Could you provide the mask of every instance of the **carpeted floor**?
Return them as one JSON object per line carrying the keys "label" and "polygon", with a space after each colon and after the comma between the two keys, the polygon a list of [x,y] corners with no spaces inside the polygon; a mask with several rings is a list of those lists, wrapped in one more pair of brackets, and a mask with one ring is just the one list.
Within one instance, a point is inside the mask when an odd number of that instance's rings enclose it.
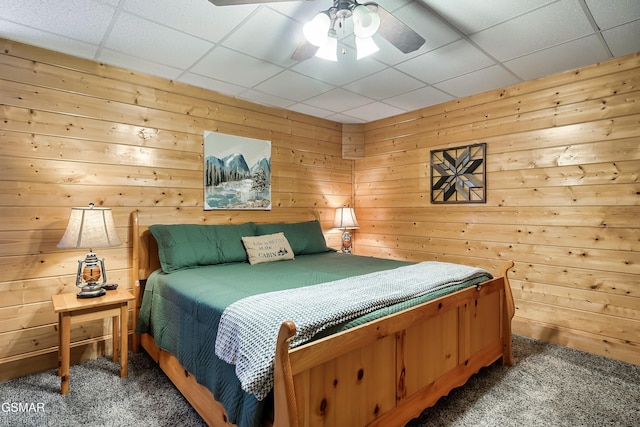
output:
{"label": "carpeted floor", "polygon": [[[499,426],[503,427],[566,426],[640,426],[640,367],[514,335],[515,367],[493,366],[483,369],[464,386],[455,390],[409,423],[406,427],[447,426]],[[128,378],[119,378],[119,366],[106,357],[71,367],[70,393],[66,397],[59,394],[59,381],[55,369],[0,384],[0,426],[119,426],[151,427],[156,426],[202,426],[206,425],[146,354],[130,354]]]}

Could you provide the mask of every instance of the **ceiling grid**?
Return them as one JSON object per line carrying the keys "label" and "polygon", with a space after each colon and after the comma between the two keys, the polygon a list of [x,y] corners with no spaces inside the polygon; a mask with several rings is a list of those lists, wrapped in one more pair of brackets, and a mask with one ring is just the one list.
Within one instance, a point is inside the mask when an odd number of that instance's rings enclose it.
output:
{"label": "ceiling grid", "polygon": [[381,50],[357,61],[351,19],[347,19],[338,44],[344,48],[336,63],[315,57],[298,61],[291,57],[303,40],[303,25],[333,4],[333,0],[293,1],[217,6],[206,0],[44,0],[36,2],[0,1],[0,36],[9,39],[197,86],[256,103],[287,109],[344,123],[364,123],[520,82],[576,68],[640,51],[640,0],[482,0],[379,0],[378,5],[426,41],[419,49],[404,54],[381,35],[386,32],[379,30],[372,38]]}

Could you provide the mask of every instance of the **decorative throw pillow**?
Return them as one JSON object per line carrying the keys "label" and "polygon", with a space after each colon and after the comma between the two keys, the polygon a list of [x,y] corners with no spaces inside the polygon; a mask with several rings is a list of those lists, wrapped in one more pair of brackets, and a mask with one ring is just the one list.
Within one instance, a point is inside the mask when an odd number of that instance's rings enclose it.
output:
{"label": "decorative throw pillow", "polygon": [[249,261],[251,265],[262,263],[294,259],[294,253],[284,233],[280,232],[275,234],[256,236],[246,236],[242,238]]}

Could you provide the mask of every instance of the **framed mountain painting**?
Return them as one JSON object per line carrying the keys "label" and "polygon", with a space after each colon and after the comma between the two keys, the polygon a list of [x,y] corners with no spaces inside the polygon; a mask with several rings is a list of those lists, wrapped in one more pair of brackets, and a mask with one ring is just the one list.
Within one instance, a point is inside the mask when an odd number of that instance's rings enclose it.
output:
{"label": "framed mountain painting", "polygon": [[271,210],[271,141],[250,138],[209,131],[204,131],[204,210],[224,209],[253,210]]}

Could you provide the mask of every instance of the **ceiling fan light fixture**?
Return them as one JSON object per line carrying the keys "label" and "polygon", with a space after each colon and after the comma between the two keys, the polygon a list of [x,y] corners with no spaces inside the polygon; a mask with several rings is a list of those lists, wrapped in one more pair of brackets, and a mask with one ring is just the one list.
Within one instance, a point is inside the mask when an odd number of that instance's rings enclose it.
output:
{"label": "ceiling fan light fixture", "polygon": [[337,62],[337,47],[338,43],[336,31],[333,29],[328,30],[328,36],[325,42],[318,50],[315,56],[328,60],[332,61]]}
{"label": "ceiling fan light fixture", "polygon": [[358,60],[379,51],[379,48],[375,42],[372,37],[365,38],[361,38],[356,36],[355,38],[357,54],[357,60]]}
{"label": "ceiling fan light fixture", "polygon": [[326,44],[331,22],[330,18],[325,12],[320,12],[310,21],[303,26],[303,33],[308,42],[315,46],[321,47]]}
{"label": "ceiling fan light fixture", "polygon": [[378,14],[372,11],[365,5],[359,5],[354,8],[352,15],[354,22],[354,32],[357,37],[364,39],[369,38],[376,33],[380,26],[380,18]]}

